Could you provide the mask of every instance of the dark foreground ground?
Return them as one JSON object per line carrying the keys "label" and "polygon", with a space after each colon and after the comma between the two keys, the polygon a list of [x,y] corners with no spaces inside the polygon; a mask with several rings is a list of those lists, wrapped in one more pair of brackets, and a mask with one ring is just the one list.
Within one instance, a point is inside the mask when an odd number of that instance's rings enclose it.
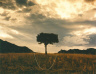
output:
{"label": "dark foreground ground", "polygon": [[[37,65],[36,61],[34,57],[34,53],[2,53],[4,54],[0,54],[0,74],[96,74],[96,55],[90,55],[82,54],[48,54],[48,55],[36,53],[36,58],[38,62],[38,63],[43,69],[47,69],[51,67],[50,66],[54,63],[52,62],[55,62],[53,66],[52,67],[50,70],[41,70]],[[57,57],[56,62],[55,60],[56,55],[57,55]]]}

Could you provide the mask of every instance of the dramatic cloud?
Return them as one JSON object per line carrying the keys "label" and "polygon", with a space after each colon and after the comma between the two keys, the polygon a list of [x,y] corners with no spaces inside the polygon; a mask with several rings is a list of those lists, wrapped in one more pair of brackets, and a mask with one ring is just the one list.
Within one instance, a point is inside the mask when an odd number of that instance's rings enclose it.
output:
{"label": "dramatic cloud", "polygon": [[96,1],[96,0],[86,0],[84,1],[89,2],[93,2],[94,4],[94,1]]}
{"label": "dramatic cloud", "polygon": [[[39,45],[36,40],[37,33],[38,34],[42,32],[49,33],[54,33],[58,34],[59,38],[59,43],[57,44],[52,45],[48,45],[49,47],[48,46],[49,51],[47,52],[56,52],[60,50],[61,49],[77,48],[84,49],[90,47],[95,47],[96,27],[96,0],[0,0],[0,38],[16,44],[18,45],[27,46],[33,50],[34,51],[40,52],[44,52],[44,46],[43,44]],[[55,50],[57,51],[54,51]]]}
{"label": "dramatic cloud", "polygon": [[27,0],[16,0],[16,3],[23,5],[27,5]]}
{"label": "dramatic cloud", "polygon": [[89,43],[88,41],[84,41],[84,39],[89,39],[87,37],[83,36],[65,36],[63,40],[63,45],[67,46],[71,46],[69,47],[74,46],[80,46],[85,45]]}
{"label": "dramatic cloud", "polygon": [[88,11],[94,8],[95,8],[96,4],[95,0],[94,2],[94,5],[90,3],[90,4],[85,2],[84,0],[73,0],[75,1],[71,0],[55,0],[57,1],[53,0],[48,1],[50,0],[36,0],[36,2],[40,5],[41,9],[41,13],[44,13],[42,14],[48,17],[59,18],[65,19],[69,19],[74,20],[74,18],[78,18],[81,14],[81,16],[87,12]]}
{"label": "dramatic cloud", "polygon": [[91,47],[95,47],[96,45],[96,33],[94,34],[89,35],[90,38],[89,43],[87,46]]}

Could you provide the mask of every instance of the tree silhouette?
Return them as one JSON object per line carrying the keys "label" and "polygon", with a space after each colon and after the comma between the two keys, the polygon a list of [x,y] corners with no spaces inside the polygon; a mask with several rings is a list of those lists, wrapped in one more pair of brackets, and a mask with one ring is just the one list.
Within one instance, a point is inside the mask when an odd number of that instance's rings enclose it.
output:
{"label": "tree silhouette", "polygon": [[37,43],[38,41],[40,45],[41,44],[44,43],[45,47],[45,54],[47,54],[47,45],[49,44],[58,43],[59,42],[58,37],[58,35],[57,34],[49,33],[41,33],[37,35]]}

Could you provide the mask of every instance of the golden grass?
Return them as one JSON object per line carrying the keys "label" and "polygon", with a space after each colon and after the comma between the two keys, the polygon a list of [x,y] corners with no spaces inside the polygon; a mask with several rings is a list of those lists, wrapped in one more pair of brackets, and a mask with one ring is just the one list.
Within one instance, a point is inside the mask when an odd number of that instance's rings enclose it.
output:
{"label": "golden grass", "polygon": [[[96,72],[96,55],[90,55],[82,54],[50,54],[46,55],[42,53],[43,54],[37,53],[35,54],[38,62],[40,66],[44,69],[48,69],[52,64],[54,61],[55,61],[55,64],[53,65],[52,69],[51,69],[47,71],[42,70],[38,67],[36,62],[34,58],[34,54],[32,53],[2,53],[4,54],[0,54],[0,74],[7,74],[5,73],[9,74],[7,73],[12,74],[10,73],[14,74],[12,73],[17,74],[46,74],[46,71],[49,74],[49,73],[56,74],[84,74],[82,73],[87,74],[95,74]],[[54,59],[55,59],[56,55],[57,55],[57,57],[56,61]]]}

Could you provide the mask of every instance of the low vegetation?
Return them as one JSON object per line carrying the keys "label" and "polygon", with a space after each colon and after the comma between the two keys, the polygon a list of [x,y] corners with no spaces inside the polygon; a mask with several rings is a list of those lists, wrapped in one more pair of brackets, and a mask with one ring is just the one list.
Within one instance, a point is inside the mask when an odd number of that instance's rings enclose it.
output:
{"label": "low vegetation", "polygon": [[85,50],[75,49],[63,50],[62,49],[57,53],[68,53],[81,54],[91,54],[96,55],[96,49],[94,48],[89,48]]}
{"label": "low vegetation", "polygon": [[[48,73],[53,74],[96,74],[96,55],[92,55],[80,54],[67,54],[69,53],[65,54],[63,52],[63,54],[48,54],[48,55],[36,53],[35,55],[39,65],[44,69],[48,69],[53,63],[54,62],[55,62],[54,64],[50,70],[42,70],[38,67],[35,59],[34,58],[34,53],[4,53],[0,54],[0,74],[50,74]],[[57,55],[57,57],[56,62],[55,59],[56,55]]]}

